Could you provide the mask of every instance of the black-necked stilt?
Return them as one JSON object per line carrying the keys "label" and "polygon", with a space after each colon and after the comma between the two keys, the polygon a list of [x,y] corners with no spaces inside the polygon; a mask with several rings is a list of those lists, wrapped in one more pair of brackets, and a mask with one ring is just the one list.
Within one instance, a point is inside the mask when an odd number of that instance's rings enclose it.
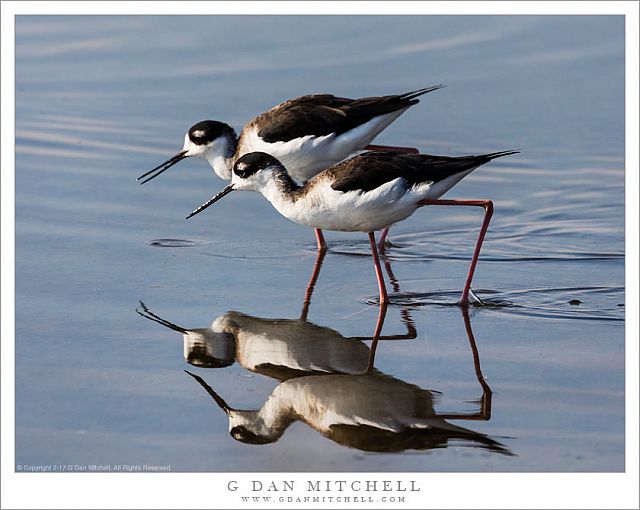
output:
{"label": "black-necked stilt", "polygon": [[[241,410],[233,408],[199,376],[187,371],[209,394],[228,417],[230,435],[238,441],[251,444],[268,444],[277,441],[294,421],[302,421],[329,439],[339,444],[364,451],[397,452],[411,449],[424,450],[448,446],[450,441],[459,440],[461,445],[478,447],[508,455],[513,455],[505,446],[486,435],[451,424],[437,414],[433,408],[433,392],[379,372],[363,375],[328,374],[299,377],[282,382],[277,386],[259,410]],[[449,415],[455,418],[470,419],[463,415]]]}
{"label": "black-necked stilt", "polygon": [[303,186],[298,185],[290,176],[284,166],[274,156],[259,152],[246,154],[235,163],[231,183],[207,202],[192,212],[187,218],[194,216],[234,190],[258,191],[263,194],[282,215],[295,222],[318,229],[368,232],[378,281],[381,303],[389,303],[379,260],[374,231],[386,228],[410,216],[418,207],[429,205],[479,206],[485,208],[485,215],[460,301],[461,306],[468,306],[472,279],[481,247],[493,210],[493,203],[488,200],[437,200],[448,190],[476,168],[496,158],[517,153],[520,151],[503,151],[482,155],[455,157],[436,156],[424,154],[414,155],[395,152],[369,152],[363,153],[321,172]]}
{"label": "black-necked stilt", "polygon": [[[337,97],[327,94],[314,94],[288,100],[261,114],[245,125],[238,137],[234,129],[225,123],[209,120],[198,122],[185,134],[183,150],[168,160],[137,178],[141,184],[150,181],[178,162],[188,157],[198,157],[206,160],[217,175],[224,179],[230,179],[233,166],[237,159],[247,153],[259,151],[271,154],[284,164],[293,178],[303,183],[321,171],[343,160],[358,151],[365,149],[376,136],[410,107],[419,102],[418,97],[443,87],[438,85],[402,94],[354,99]],[[319,248],[324,248],[325,244],[321,232],[316,230]],[[389,149],[402,149],[406,152],[418,152],[409,148],[389,147]],[[370,146],[375,149],[384,149],[384,146]]]}

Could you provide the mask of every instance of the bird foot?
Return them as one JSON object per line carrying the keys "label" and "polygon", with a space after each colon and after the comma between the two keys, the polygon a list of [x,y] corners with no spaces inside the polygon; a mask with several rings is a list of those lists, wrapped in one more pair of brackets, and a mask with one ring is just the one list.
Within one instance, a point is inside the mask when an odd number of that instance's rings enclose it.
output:
{"label": "bird foot", "polygon": [[466,301],[460,300],[459,305],[464,307],[468,307],[470,305],[475,305],[482,306],[485,304],[483,300],[470,288],[468,292],[468,297]]}
{"label": "bird foot", "polygon": [[469,296],[471,299],[470,301],[474,303],[474,304],[483,305],[485,304],[483,300],[478,296],[476,295],[472,289],[469,289]]}
{"label": "bird foot", "polygon": [[394,247],[396,247],[387,237],[380,242],[378,243],[378,247],[381,252],[383,252],[388,249]]}
{"label": "bird foot", "polygon": [[474,293],[472,289],[469,289],[467,299],[465,300],[461,298],[457,305],[466,308],[470,306],[470,305],[483,306],[485,305],[484,301],[478,296]]}

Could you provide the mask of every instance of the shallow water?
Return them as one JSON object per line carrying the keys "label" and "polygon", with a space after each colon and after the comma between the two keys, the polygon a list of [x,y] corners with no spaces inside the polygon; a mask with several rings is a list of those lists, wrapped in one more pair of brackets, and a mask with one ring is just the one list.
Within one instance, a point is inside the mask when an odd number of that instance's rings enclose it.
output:
{"label": "shallow water", "polygon": [[[622,17],[73,17],[19,17],[16,28],[16,464],[158,464],[182,471],[624,471],[624,23]],[[316,258],[313,232],[282,219],[259,195],[236,193],[187,223],[183,217],[223,185],[201,161],[185,161],[142,188],[134,178],[179,151],[186,128],[202,118],[217,118],[236,126],[284,99],[311,92],[329,92],[352,97],[405,91],[440,83],[448,87],[428,95],[377,139],[378,143],[415,146],[427,152],[456,155],[519,148],[523,153],[489,163],[459,184],[446,198],[491,198],[496,209],[473,284],[486,306],[472,308],[468,317],[454,304],[461,289],[481,217],[481,211],[426,207],[392,230],[387,260],[396,280],[382,334],[416,337],[378,342],[375,369],[394,379],[388,395],[411,387],[433,405],[429,411],[477,434],[379,454],[367,452],[375,442],[360,429],[328,438],[300,420],[292,423],[279,440],[267,445],[242,444],[229,436],[227,417],[184,368],[200,376],[233,407],[258,410],[272,393],[301,384],[300,373],[337,370],[322,335],[334,335],[347,374],[361,367],[370,342],[350,337],[371,337],[378,318],[377,290],[365,235],[328,233],[329,246],[308,311],[308,322],[326,328],[317,340],[299,321],[277,331],[276,341],[242,353],[240,340],[226,353],[234,363],[224,368],[202,368],[185,363],[182,335],[136,315],[140,300],[156,315],[183,328],[208,328],[214,320],[234,310],[255,318],[298,319]],[[330,375],[317,375],[319,388],[332,387],[330,402],[337,406],[349,395]],[[299,400],[327,399],[326,390],[318,389]],[[488,450],[478,438],[488,437],[502,446]],[[272,368],[286,359],[295,372]],[[309,349],[292,347],[309,336]]]}

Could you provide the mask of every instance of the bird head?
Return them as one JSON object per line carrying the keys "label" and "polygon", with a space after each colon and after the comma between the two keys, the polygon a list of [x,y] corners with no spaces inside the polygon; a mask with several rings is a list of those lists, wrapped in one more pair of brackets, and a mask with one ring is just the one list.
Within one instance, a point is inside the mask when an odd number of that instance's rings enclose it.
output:
{"label": "bird head", "polygon": [[229,429],[230,435],[236,440],[248,444],[253,444],[258,445],[271,443],[277,440],[282,434],[282,430],[274,429],[267,427],[258,410],[241,410],[232,408],[199,376],[190,372],[185,370],[185,372],[195,379],[207,392],[228,417],[229,421]]}
{"label": "bird head", "polygon": [[286,170],[282,164],[274,157],[264,152],[253,152],[244,155],[237,160],[233,168],[231,179],[231,183],[205,203],[193,211],[187,218],[188,219],[204,210],[231,192],[237,190],[256,191],[260,191],[265,189],[269,182],[273,180],[275,175],[279,175],[286,174]]}
{"label": "bird head", "polygon": [[187,132],[184,137],[183,149],[171,158],[137,178],[141,185],[148,182],[187,157],[204,158],[221,178],[228,179],[232,176],[224,161],[232,157],[237,143],[237,136],[234,130],[229,125],[216,121],[206,120],[194,124]]}

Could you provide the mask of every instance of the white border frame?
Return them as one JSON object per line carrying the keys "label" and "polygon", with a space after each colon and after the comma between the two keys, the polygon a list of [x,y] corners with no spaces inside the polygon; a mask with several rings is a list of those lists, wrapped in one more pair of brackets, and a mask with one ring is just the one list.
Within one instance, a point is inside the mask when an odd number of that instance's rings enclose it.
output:
{"label": "white border frame", "polygon": [[[421,491],[408,496],[403,505],[382,504],[386,507],[416,508],[639,508],[638,482],[638,342],[638,192],[639,188],[638,127],[638,41],[638,2],[473,2],[60,2],[3,2],[1,26],[2,48],[2,138],[1,142],[2,254],[2,340],[1,344],[2,420],[2,458],[1,462],[2,508],[250,508],[250,504],[242,504],[237,494],[227,490],[226,485],[231,479],[246,484],[253,480],[297,480],[302,485],[307,480],[417,480]],[[15,199],[14,162],[14,16],[22,14],[149,14],[157,14],[335,14],[479,14],[626,15],[626,45],[626,192],[626,399],[626,472],[619,474],[576,473],[522,474],[411,473],[381,474],[326,473],[292,474],[132,474],[18,474],[14,472],[14,295],[15,291],[14,212]],[[259,505],[266,508],[300,508],[300,503],[283,503]],[[370,504],[352,502],[339,507],[368,508]],[[321,503],[307,508],[326,508],[328,503]]]}

